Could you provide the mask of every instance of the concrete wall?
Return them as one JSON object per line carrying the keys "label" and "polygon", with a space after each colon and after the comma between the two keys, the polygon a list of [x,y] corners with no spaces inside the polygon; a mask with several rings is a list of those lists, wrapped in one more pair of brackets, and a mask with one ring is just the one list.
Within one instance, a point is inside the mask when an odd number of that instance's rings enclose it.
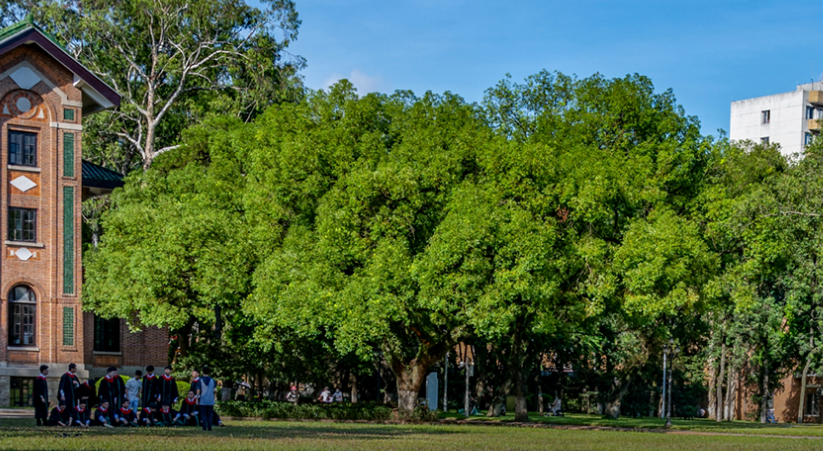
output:
{"label": "concrete wall", "polygon": [[[808,130],[805,118],[805,110],[808,99],[808,91],[798,90],[792,92],[732,102],[731,106],[730,129],[729,137],[733,141],[751,140],[756,143],[761,141],[763,137],[768,137],[770,142],[780,144],[783,155],[789,155],[801,152],[804,145],[805,134]],[[771,115],[770,123],[763,125],[761,113],[765,110],[769,110]]]}

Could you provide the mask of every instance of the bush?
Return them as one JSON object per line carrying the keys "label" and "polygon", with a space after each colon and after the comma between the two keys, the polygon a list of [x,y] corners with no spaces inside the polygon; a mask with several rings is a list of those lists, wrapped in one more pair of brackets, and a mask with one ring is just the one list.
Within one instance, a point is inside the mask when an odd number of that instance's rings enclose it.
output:
{"label": "bush", "polygon": [[[218,411],[223,415],[239,417],[261,417],[265,419],[324,419],[347,420],[363,420],[382,421],[392,419],[392,409],[384,405],[370,402],[322,404],[296,404],[265,400],[256,402],[233,401],[218,402]],[[408,418],[417,421],[432,421],[437,418],[437,412],[429,412],[425,414],[416,410]]]}

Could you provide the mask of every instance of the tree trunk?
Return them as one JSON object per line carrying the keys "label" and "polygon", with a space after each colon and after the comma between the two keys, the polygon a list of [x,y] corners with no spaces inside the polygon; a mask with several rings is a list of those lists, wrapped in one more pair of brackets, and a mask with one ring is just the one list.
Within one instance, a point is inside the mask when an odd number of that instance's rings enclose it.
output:
{"label": "tree trunk", "polygon": [[524,372],[522,366],[515,364],[513,370],[513,389],[515,397],[515,421],[520,422],[528,422],[529,420],[525,395],[524,378]]}
{"label": "tree trunk", "polygon": [[505,404],[506,395],[507,395],[512,384],[512,378],[507,376],[496,390],[487,413],[487,417],[497,417],[501,415]]}
{"label": "tree trunk", "polygon": [[799,399],[798,416],[798,424],[802,424],[804,421],[804,413],[805,401],[807,385],[807,375],[810,367],[812,363],[812,356],[810,352],[803,369],[801,380],[801,387]]}
{"label": "tree trunk", "polygon": [[528,353],[524,347],[529,345],[523,341],[523,337],[525,322],[523,318],[519,318],[515,326],[512,343],[512,351],[511,356],[512,360],[511,367],[515,400],[515,421],[520,422],[529,422],[526,400],[525,379],[525,374],[524,367],[526,363],[526,357]]}
{"label": "tree trunk", "polygon": [[351,403],[358,403],[357,381],[357,377],[354,371],[351,371],[349,375],[350,391],[350,399]]}
{"label": "tree trunk", "polygon": [[714,364],[710,359],[710,366],[711,370],[709,383],[708,404],[708,415],[709,419],[715,419],[715,416],[717,404],[716,391],[717,369]]}
{"label": "tree trunk", "polygon": [[[543,396],[541,384],[541,376],[540,371],[538,371],[535,378],[537,395],[538,413],[542,416],[544,412]],[[539,368],[542,369],[542,363]]]}
{"label": "tree trunk", "polygon": [[764,424],[767,422],[767,414],[770,396],[769,381],[768,360],[765,360],[763,366],[762,394],[761,406],[760,413],[760,422]]}
{"label": "tree trunk", "polygon": [[716,421],[720,423],[723,419],[724,404],[723,391],[723,381],[725,369],[725,362],[726,346],[724,342],[721,346],[720,366],[717,378],[716,396],[717,398]]}
{"label": "tree trunk", "polygon": [[734,399],[734,376],[735,368],[731,364],[727,372],[726,395],[724,410],[724,421],[731,421],[733,415],[734,407],[733,403]]}

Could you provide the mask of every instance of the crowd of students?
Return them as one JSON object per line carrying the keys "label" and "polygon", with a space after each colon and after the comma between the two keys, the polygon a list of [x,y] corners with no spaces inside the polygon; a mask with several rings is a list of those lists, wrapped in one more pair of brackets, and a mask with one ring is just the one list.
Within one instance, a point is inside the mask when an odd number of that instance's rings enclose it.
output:
{"label": "crowd of students", "polygon": [[126,385],[115,367],[108,368],[106,376],[100,381],[99,390],[95,390],[95,380],[90,380],[80,383],[76,373],[76,364],[70,364],[66,373],[61,376],[58,388],[57,405],[49,411],[49,393],[46,378],[49,372],[48,366],[42,365],[34,386],[35,419],[38,426],[78,427],[87,428],[93,426],[112,427],[155,427],[200,426],[205,431],[211,431],[213,426],[224,426],[214,409],[216,381],[210,377],[209,367],[204,367],[202,378],[197,370],[193,371],[190,387],[178,410],[174,409],[179,397],[179,391],[170,366],[165,367],[164,374],[156,377],[153,366],[146,367],[146,376],[139,369]]}

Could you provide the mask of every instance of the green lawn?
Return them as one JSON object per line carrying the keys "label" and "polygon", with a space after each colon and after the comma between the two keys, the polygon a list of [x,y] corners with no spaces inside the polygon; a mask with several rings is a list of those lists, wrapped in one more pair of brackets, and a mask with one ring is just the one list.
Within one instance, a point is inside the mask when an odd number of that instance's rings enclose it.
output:
{"label": "green lawn", "polygon": [[[208,434],[192,428],[178,429],[137,429],[115,430],[98,428],[81,432],[81,436],[63,438],[58,430],[31,427],[32,420],[0,420],[0,449],[28,450],[37,449],[140,450],[182,451],[189,450],[245,450],[249,449],[286,450],[511,450],[547,449],[552,450],[605,450],[624,451],[665,449],[670,450],[810,450],[823,448],[823,441],[815,439],[747,436],[687,435],[609,431],[592,431],[464,425],[422,425],[418,426],[287,422],[233,422]],[[708,421],[696,420],[694,428],[755,433],[774,431],[790,433],[820,431],[820,427],[745,428],[734,422],[730,427],[712,428]],[[655,424],[655,420],[621,420],[616,423],[603,424],[629,426]],[[557,418],[566,422],[581,422],[587,419],[580,417]]]}

